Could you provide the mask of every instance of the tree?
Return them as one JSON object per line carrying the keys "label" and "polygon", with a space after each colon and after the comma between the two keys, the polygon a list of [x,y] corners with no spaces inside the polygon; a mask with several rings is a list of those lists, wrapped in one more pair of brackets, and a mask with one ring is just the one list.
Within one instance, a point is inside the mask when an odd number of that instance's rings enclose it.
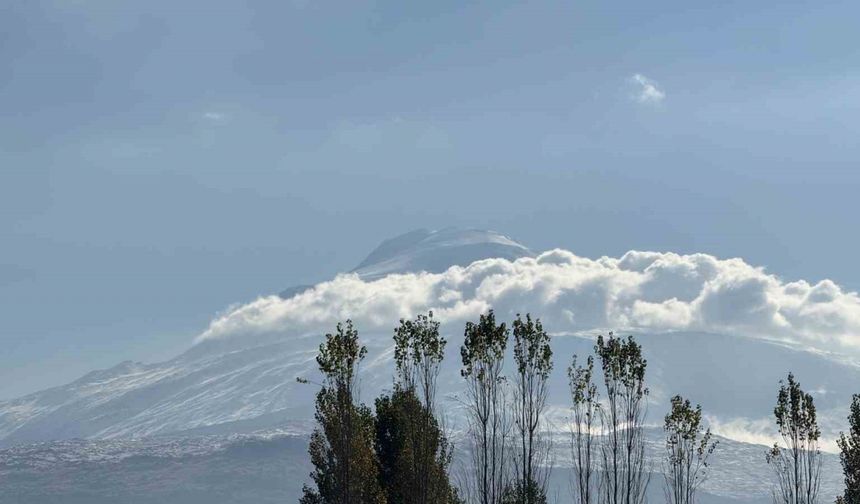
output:
{"label": "tree", "polygon": [[419,315],[413,320],[400,319],[400,325],[395,330],[394,338],[395,344],[395,360],[398,384],[404,389],[414,389],[425,407],[431,415],[435,413],[436,385],[447,342],[439,333],[440,323],[433,319],[433,312],[429,311],[428,315]]}
{"label": "tree", "polygon": [[520,504],[524,502],[529,502],[535,504],[547,504],[546,488],[539,486],[533,481],[524,485],[521,481],[515,481],[506,488],[502,501],[503,504]]}
{"label": "tree", "polygon": [[414,392],[397,387],[390,395],[384,395],[376,400],[376,451],[380,464],[380,483],[386,494],[388,503],[412,504],[420,502],[446,504],[460,503],[457,491],[450,483],[447,471],[450,465],[453,450],[435,420],[426,414],[426,410]]}
{"label": "tree", "polygon": [[515,487],[508,494],[519,496],[517,502],[521,504],[534,504],[545,501],[547,478],[548,474],[545,468],[550,451],[550,446],[542,434],[543,421],[542,416],[546,407],[548,390],[548,378],[553,367],[550,340],[539,319],[533,320],[528,313],[524,321],[518,314],[513,326],[514,344],[513,348],[516,371],[514,378],[513,407],[514,421],[518,437],[517,463]]}
{"label": "tree", "polygon": [[641,347],[631,336],[625,340],[610,333],[608,339],[599,336],[594,349],[601,361],[605,388],[606,406],[600,409],[600,417],[603,439],[600,448],[601,469],[600,474],[601,501],[606,504],[640,504],[644,502],[650,478],[650,471],[646,464],[643,426],[645,418],[648,390],[644,383],[647,362],[643,357]]}
{"label": "tree", "polygon": [[465,340],[461,350],[462,366],[461,373],[467,383],[464,403],[467,411],[468,433],[472,446],[472,471],[468,480],[466,489],[472,501],[482,504],[501,504],[508,480],[506,452],[510,427],[506,409],[506,391],[503,373],[504,359],[509,333],[505,323],[496,324],[494,313],[491,309],[486,315],[481,315],[478,323],[468,322],[464,334]]}
{"label": "tree", "polygon": [[439,325],[431,312],[427,315],[419,315],[414,321],[402,320],[394,335],[396,374],[394,392],[389,396],[383,396],[376,400],[376,448],[381,467],[380,476],[390,502],[406,504],[446,504],[458,501],[458,496],[449,479],[448,472],[452,458],[453,450],[445,435],[435,411],[436,384],[446,342],[439,334]]}
{"label": "tree", "polygon": [[840,458],[844,473],[845,489],[843,497],[843,504],[860,504],[860,395],[855,394],[853,397],[848,418],[850,429],[848,435],[842,432],[837,442],[841,451]]}
{"label": "tree", "polygon": [[707,477],[708,459],[716,447],[717,441],[712,442],[710,429],[704,429],[702,425],[702,408],[698,404],[694,409],[689,401],[677,395],[671,398],[671,411],[665,416],[664,429],[666,436],[666,453],[664,463],[664,477],[666,498],[669,504],[694,504],[697,490]]}
{"label": "tree", "polygon": [[792,373],[789,373],[787,383],[780,380],[780,387],[774,412],[776,422],[784,447],[776,443],[767,454],[766,460],[773,468],[776,481],[773,497],[776,504],[813,504],[817,503],[820,484],[821,456],[818,444],[820,433],[817,423],[815,406],[811,395],[804,392]]}
{"label": "tree", "polygon": [[366,354],[366,348],[359,345],[357,332],[349,319],[345,325],[339,323],[335,334],[326,334],[326,341],[321,345],[317,359],[318,366],[324,377],[321,389],[317,394],[315,418],[318,424],[311,436],[309,452],[314,469],[311,476],[317,488],[304,487],[300,504],[386,504],[385,496],[379,485],[377,459],[373,448],[374,432],[374,420],[370,411],[365,405],[357,405],[356,377],[358,365]]}
{"label": "tree", "polygon": [[596,488],[594,460],[595,439],[594,430],[598,421],[599,407],[599,398],[596,386],[593,381],[594,360],[592,356],[588,357],[585,366],[577,366],[577,358],[575,354],[568,370],[569,384],[572,402],[573,423],[572,428],[572,456],[574,475],[575,479],[573,485],[576,504],[592,504]]}

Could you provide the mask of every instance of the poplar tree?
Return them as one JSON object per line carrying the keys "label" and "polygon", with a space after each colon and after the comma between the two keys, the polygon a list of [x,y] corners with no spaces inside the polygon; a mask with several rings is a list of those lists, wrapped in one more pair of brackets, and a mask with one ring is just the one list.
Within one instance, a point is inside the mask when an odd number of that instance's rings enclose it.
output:
{"label": "poplar tree", "polygon": [[712,440],[711,430],[702,427],[702,409],[700,405],[692,406],[690,402],[677,395],[671,398],[671,410],[664,418],[664,430],[666,437],[664,467],[664,489],[668,504],[694,504],[699,486],[706,480],[709,464],[709,458],[716,448],[717,442]]}
{"label": "poplar tree", "polygon": [[644,425],[648,390],[644,382],[647,363],[642,354],[641,346],[630,336],[626,340],[609,333],[609,338],[599,336],[594,351],[600,357],[605,389],[605,407],[600,409],[600,420],[603,437],[600,446],[600,501],[605,504],[641,504],[645,502],[647,488],[650,481],[650,468],[646,466],[645,451]]}
{"label": "poplar tree", "polygon": [[467,412],[468,436],[471,443],[472,463],[466,489],[471,501],[480,504],[498,504],[502,502],[508,479],[508,439],[510,431],[510,420],[506,409],[507,399],[503,370],[505,352],[510,332],[504,323],[497,325],[494,313],[491,309],[486,315],[481,315],[478,323],[468,322],[464,334],[464,343],[461,348],[462,367],[461,374],[466,381],[464,404]]}
{"label": "poplar tree", "polygon": [[401,320],[394,333],[396,374],[394,392],[376,399],[376,448],[381,467],[381,480],[389,501],[405,504],[446,504],[458,502],[458,494],[450,482],[448,471],[452,460],[453,450],[445,434],[436,411],[436,384],[447,341],[439,335],[439,325],[431,312],[427,315],[420,315],[413,320]]}
{"label": "poplar tree", "polygon": [[775,484],[773,491],[774,502],[778,504],[817,504],[820,486],[821,464],[821,455],[819,447],[820,431],[817,422],[816,411],[812,396],[804,391],[791,372],[786,382],[781,380],[774,413],[776,423],[784,446],[775,443],[765,458],[774,470]]}
{"label": "poplar tree", "polygon": [[840,457],[844,475],[845,489],[842,497],[844,504],[860,504],[860,395],[854,394],[852,400],[848,419],[850,428],[848,434],[842,433],[837,441],[841,452]]}
{"label": "poplar tree", "polygon": [[594,358],[589,355],[584,365],[577,365],[577,356],[574,355],[568,371],[569,383],[572,405],[571,447],[573,466],[573,482],[574,496],[576,504],[592,504],[596,498],[597,485],[595,468],[596,446],[599,440],[595,435],[595,429],[599,420],[599,395],[593,379],[594,365]]}
{"label": "poplar tree", "polygon": [[513,377],[514,382],[512,407],[517,436],[516,459],[516,479],[507,492],[506,502],[521,504],[541,504],[546,502],[546,491],[548,472],[546,468],[550,450],[549,442],[541,432],[545,426],[543,416],[547,405],[548,385],[548,378],[553,367],[550,337],[544,329],[539,319],[533,320],[528,313],[524,319],[518,314],[513,324],[513,349],[516,371]]}
{"label": "poplar tree", "polygon": [[314,469],[311,475],[316,488],[305,486],[300,504],[386,504],[385,496],[379,485],[378,464],[374,448],[374,421],[372,413],[366,406],[357,404],[357,369],[366,354],[366,348],[359,344],[357,331],[348,319],[345,324],[338,323],[336,333],[325,335],[326,341],[320,345],[317,363],[324,378],[321,389],[317,394],[315,418],[318,424],[311,436],[309,452]]}

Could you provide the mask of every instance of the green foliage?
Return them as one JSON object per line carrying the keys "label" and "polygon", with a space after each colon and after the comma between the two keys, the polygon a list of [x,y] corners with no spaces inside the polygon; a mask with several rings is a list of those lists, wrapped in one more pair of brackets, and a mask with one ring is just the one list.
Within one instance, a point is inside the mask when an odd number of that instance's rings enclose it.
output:
{"label": "green foliage", "polygon": [[784,448],[775,443],[766,455],[766,459],[773,469],[775,477],[774,500],[782,504],[813,504],[817,502],[820,485],[821,465],[821,456],[818,444],[820,433],[817,423],[816,412],[812,396],[804,392],[792,373],[789,373],[787,382],[781,381],[774,413],[776,424],[783,441]]}
{"label": "green foliage", "polygon": [[547,504],[547,498],[544,486],[532,480],[527,484],[522,484],[522,482],[516,482],[506,488],[504,495],[502,499],[502,504],[520,504],[524,503],[539,504]]}
{"label": "green foliage", "polygon": [[817,440],[821,434],[817,425],[816,412],[812,396],[801,389],[800,385],[795,379],[793,374],[789,373],[787,383],[781,382],[777,403],[774,409],[774,414],[779,431],[782,436],[798,440]]}
{"label": "green foliage", "polygon": [[534,374],[537,378],[546,381],[553,367],[552,352],[550,345],[550,337],[543,327],[540,319],[533,320],[528,313],[524,321],[518,313],[517,318],[512,324],[514,340],[514,358],[517,365],[518,374],[523,375]]}
{"label": "green foliage", "polygon": [[604,339],[602,335],[598,336],[595,352],[601,360],[605,384],[607,388],[607,394],[614,394],[624,390],[624,392],[640,398],[648,394],[648,391],[644,384],[644,380],[647,363],[642,354],[641,345],[637,344],[631,335],[626,340],[616,337],[610,331],[609,338]]}
{"label": "green foliage", "polygon": [[837,441],[841,451],[840,458],[844,473],[845,489],[842,504],[860,504],[860,395],[855,394],[853,397],[848,418],[850,430],[848,434],[842,433]]}
{"label": "green foliage", "polygon": [[605,435],[600,445],[600,500],[606,504],[641,504],[645,502],[647,489],[650,482],[650,468],[645,461],[645,443],[643,427],[645,419],[645,399],[649,392],[644,383],[647,362],[643,356],[641,347],[631,335],[625,340],[610,333],[608,339],[599,336],[594,349],[600,359],[604,378],[606,406],[600,409],[601,429]]}
{"label": "green foliage", "polygon": [[510,461],[508,451],[510,427],[505,381],[502,371],[509,332],[505,324],[496,324],[494,313],[491,309],[486,315],[481,315],[478,323],[467,322],[464,334],[464,343],[461,347],[462,368],[461,375],[466,379],[465,404],[469,424],[467,433],[472,450],[471,470],[466,482],[470,499],[483,504],[499,504],[506,488]]}
{"label": "green foliage", "polygon": [[[461,348],[461,355],[463,367],[460,374],[465,377],[475,376],[479,380],[491,379],[485,375],[489,366],[494,366],[503,361],[509,335],[509,331],[504,323],[496,324],[494,312],[490,310],[486,315],[481,315],[478,323],[467,322],[464,334],[464,344]],[[491,378],[496,380],[500,376],[495,376]]]}
{"label": "green foliage", "polygon": [[411,388],[404,390],[398,386],[391,395],[384,395],[376,400],[376,436],[375,447],[380,466],[380,481],[390,503],[415,504],[454,504],[459,502],[456,490],[449,480],[448,473],[453,451],[437,421],[427,410]]}
{"label": "green foliage", "polygon": [[390,502],[408,504],[457,503],[457,495],[449,480],[448,473],[453,451],[435,415],[436,382],[447,342],[439,335],[439,322],[433,320],[433,312],[419,316],[412,320],[402,320],[394,332],[396,377],[394,393],[381,397],[376,400],[376,449],[381,468],[380,479]]}
{"label": "green foliage", "polygon": [[544,329],[539,319],[533,320],[529,313],[524,320],[519,314],[512,325],[514,340],[513,350],[515,363],[517,368],[514,378],[514,400],[512,406],[519,444],[516,448],[517,452],[516,484],[514,488],[521,499],[519,504],[537,504],[536,497],[543,494],[548,474],[545,469],[548,461],[550,446],[547,438],[541,434],[542,418],[546,405],[548,390],[548,379],[553,367],[550,337]]}
{"label": "green foliage", "polygon": [[399,381],[404,388],[416,387],[422,389],[422,393],[429,394],[435,390],[426,390],[427,382],[434,380],[438,373],[439,367],[444,357],[444,351],[447,341],[440,336],[439,330],[440,322],[433,320],[433,312],[429,311],[428,315],[419,315],[413,320],[400,319],[400,324],[395,330],[394,338],[395,344],[395,362]]}
{"label": "green foliage", "polygon": [[593,380],[594,364],[594,356],[588,356],[585,365],[578,365],[575,354],[567,371],[572,404],[573,421],[572,430],[572,450],[574,477],[573,485],[575,501],[579,504],[591,504],[596,488],[594,460],[594,451],[597,440],[594,434],[594,428],[598,418],[600,405],[598,392]]}
{"label": "green foliage", "polygon": [[666,498],[670,504],[694,504],[697,490],[707,477],[708,459],[717,446],[717,442],[712,442],[710,429],[704,429],[702,425],[702,409],[699,404],[694,408],[688,400],[676,395],[671,398],[671,411],[665,416],[664,429],[666,436],[666,457],[664,461],[664,471]]}
{"label": "green foliage", "polygon": [[326,341],[320,345],[318,355],[316,359],[319,369],[325,376],[328,386],[338,390],[352,392],[358,363],[365,357],[367,352],[366,347],[359,345],[358,338],[358,333],[351,320],[347,320],[345,326],[341,323],[337,323],[336,334],[326,334]]}
{"label": "green foliage", "polygon": [[305,487],[300,504],[385,504],[385,496],[378,484],[378,464],[373,446],[375,430],[373,415],[365,405],[355,405],[354,391],[357,368],[366,353],[366,348],[358,344],[358,334],[350,320],[344,325],[338,324],[336,333],[326,335],[326,340],[321,346],[317,360],[320,370],[324,375],[324,383],[317,395],[315,417],[318,425],[311,437],[309,452],[314,469],[311,475],[316,488]]}

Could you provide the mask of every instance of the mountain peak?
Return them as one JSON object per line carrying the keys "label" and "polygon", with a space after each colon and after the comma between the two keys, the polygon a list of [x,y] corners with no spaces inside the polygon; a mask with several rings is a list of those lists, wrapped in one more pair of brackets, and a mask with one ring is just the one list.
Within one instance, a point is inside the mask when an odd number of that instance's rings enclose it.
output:
{"label": "mountain peak", "polygon": [[[350,272],[358,274],[363,280],[375,280],[390,274],[426,272],[440,273],[453,266],[466,266],[481,259],[498,258],[513,260],[522,257],[532,257],[536,255],[525,246],[495,231],[449,227],[438,230],[418,229],[385,240],[379,245],[358,265]],[[311,285],[295,285],[279,293],[280,298],[288,299],[309,289]]]}
{"label": "mountain peak", "polygon": [[526,247],[508,237],[494,231],[450,227],[439,230],[418,229],[384,241],[365,258],[353,271],[364,279],[375,279],[391,274],[424,271],[434,273],[442,272],[453,266],[465,266],[481,259],[498,258],[513,260],[522,257],[530,257],[535,254]]}

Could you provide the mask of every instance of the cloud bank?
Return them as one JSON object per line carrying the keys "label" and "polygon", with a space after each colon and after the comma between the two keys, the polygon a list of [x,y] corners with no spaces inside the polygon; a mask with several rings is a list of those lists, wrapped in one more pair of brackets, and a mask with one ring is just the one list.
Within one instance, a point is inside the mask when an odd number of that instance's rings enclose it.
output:
{"label": "cloud bank", "polygon": [[542,318],[548,330],[559,333],[609,329],[661,332],[684,330],[738,334],[785,341],[807,348],[860,356],[860,297],[827,280],[812,284],[805,281],[787,282],[739,259],[720,259],[704,254],[682,255],[667,253],[631,251],[618,258],[587,259],[557,248],[533,258],[480,260],[466,267],[453,267],[440,274],[425,273],[393,275],[374,281],[364,281],[353,274],[341,275],[286,300],[273,295],[234,308],[215,319],[197,341],[253,342],[257,339],[321,334],[330,331],[338,321],[351,317],[364,333],[383,330],[387,338],[399,319],[432,310],[441,321],[452,328],[492,308],[506,321],[521,313],[529,312]]}

